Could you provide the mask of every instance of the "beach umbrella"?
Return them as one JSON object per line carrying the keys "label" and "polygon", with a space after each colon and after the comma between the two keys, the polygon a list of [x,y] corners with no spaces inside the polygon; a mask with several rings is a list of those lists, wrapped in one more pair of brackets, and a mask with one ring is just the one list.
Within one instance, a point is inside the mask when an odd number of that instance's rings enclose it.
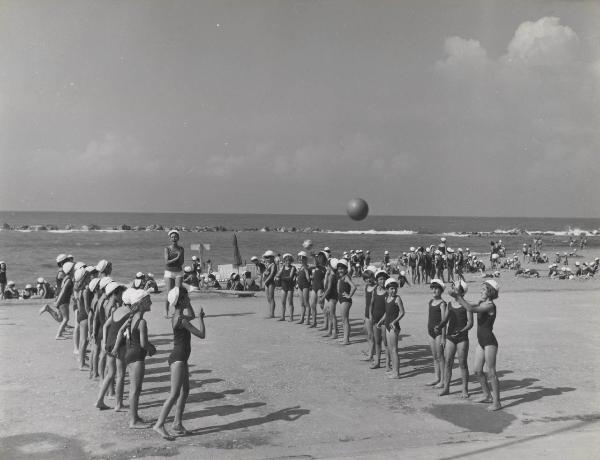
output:
{"label": "beach umbrella", "polygon": [[237,236],[235,232],[233,235],[233,265],[237,267],[241,266],[242,264],[242,259],[240,251],[238,245]]}

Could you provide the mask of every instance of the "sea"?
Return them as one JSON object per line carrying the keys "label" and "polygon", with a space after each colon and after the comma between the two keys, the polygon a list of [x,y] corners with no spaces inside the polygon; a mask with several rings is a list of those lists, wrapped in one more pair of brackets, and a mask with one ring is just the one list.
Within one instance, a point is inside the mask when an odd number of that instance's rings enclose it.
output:
{"label": "sea", "polygon": [[[8,278],[15,281],[18,287],[42,277],[53,281],[57,269],[55,259],[59,253],[74,254],[75,260],[95,265],[102,258],[113,262],[113,278],[123,282],[130,282],[138,271],[154,273],[160,280],[164,269],[164,249],[169,243],[166,230],[173,227],[184,227],[191,230],[182,232],[180,243],[186,250],[186,263],[201,253],[192,249],[192,245],[204,244],[211,249],[204,251],[204,259],[210,259],[214,265],[233,263],[233,237],[234,233],[244,262],[250,264],[250,256],[260,256],[267,248],[281,254],[288,252],[295,254],[302,249],[302,242],[310,238],[316,248],[330,247],[337,258],[343,251],[353,249],[371,250],[373,262],[382,260],[386,249],[394,259],[413,246],[437,245],[442,237],[446,238],[448,247],[468,249],[483,256],[489,254],[490,242],[501,239],[509,254],[520,254],[523,243],[532,243],[534,238],[542,237],[544,253],[571,251],[570,240],[577,242],[585,235],[588,247],[600,247],[600,218],[443,217],[439,216],[383,216],[371,215],[362,221],[355,221],[344,215],[225,214],[145,213],[29,212],[0,211],[0,224],[8,224],[10,230],[0,230],[0,257],[7,265]],[[123,224],[131,227],[161,225],[165,231],[148,231],[118,230]],[[30,226],[56,226],[58,230],[31,231]],[[220,228],[220,231],[192,231],[197,227]],[[310,232],[297,231],[309,228]],[[276,231],[284,228],[289,231]]]}

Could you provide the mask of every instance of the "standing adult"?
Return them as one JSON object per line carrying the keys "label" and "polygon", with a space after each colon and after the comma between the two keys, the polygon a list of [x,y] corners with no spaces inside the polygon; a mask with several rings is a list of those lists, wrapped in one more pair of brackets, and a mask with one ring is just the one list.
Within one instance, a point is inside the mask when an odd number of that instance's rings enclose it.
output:
{"label": "standing adult", "polygon": [[[165,263],[166,265],[164,275],[166,291],[170,291],[175,286],[180,287],[182,284],[184,274],[182,269],[184,262],[184,248],[178,245],[180,235],[177,230],[173,229],[168,232],[168,236],[171,244],[165,248],[164,253]],[[167,298],[165,302],[166,316],[168,319],[169,315],[169,302]]]}

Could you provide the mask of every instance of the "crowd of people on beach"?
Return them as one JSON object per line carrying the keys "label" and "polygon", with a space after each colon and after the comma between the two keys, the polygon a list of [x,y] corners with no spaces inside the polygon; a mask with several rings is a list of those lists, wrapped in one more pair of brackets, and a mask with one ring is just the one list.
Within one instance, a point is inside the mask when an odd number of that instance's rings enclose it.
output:
{"label": "crowd of people on beach", "polygon": [[[474,324],[473,313],[477,314],[477,344],[475,362],[475,372],[481,385],[483,396],[479,402],[491,403],[489,410],[501,409],[498,379],[496,373],[496,358],[498,343],[492,329],[497,315],[494,300],[498,298],[499,286],[496,280],[484,280],[480,300],[475,303],[468,302],[463,297],[469,287],[460,272],[456,283],[452,280],[448,294],[456,301],[445,302],[442,296],[447,287],[441,267],[434,273],[413,273],[416,279],[424,275],[434,295],[428,303],[428,321],[427,328],[434,366],[435,379],[430,385],[441,390],[439,396],[448,395],[455,356],[458,357],[462,380],[462,398],[469,398],[468,387],[469,373],[467,363],[469,344],[468,332]],[[309,265],[309,253],[313,244],[307,240],[298,254],[300,267],[293,266],[294,258],[289,252],[283,255],[281,268],[277,265],[275,252],[268,250],[261,256],[265,263],[260,261],[261,281],[267,295],[267,318],[276,318],[275,286],[279,286],[282,292],[280,321],[294,322],[294,290],[298,288],[301,305],[299,324],[305,324],[310,328],[318,328],[318,308],[322,314],[321,331],[327,332],[325,336],[336,340],[341,332],[341,344],[350,345],[350,327],[349,314],[357,288],[350,271],[352,264],[346,257],[351,253],[346,251],[341,258],[334,258],[329,247],[310,253],[315,263]],[[384,351],[387,378],[400,379],[399,358],[400,322],[405,315],[405,308],[398,291],[408,283],[406,272],[401,271],[395,276],[385,269],[389,263],[384,259],[379,266],[356,267],[364,281],[364,326],[369,345],[365,360],[369,362],[371,369],[381,369],[381,355]],[[342,325],[340,332],[338,326],[338,306]],[[487,364],[487,374],[482,370]]]}
{"label": "crowd of people on beach", "polygon": [[[47,313],[59,323],[56,339],[63,339],[67,328],[73,330],[73,353],[77,356],[80,370],[89,372],[89,379],[100,379],[100,389],[94,406],[101,410],[109,409],[105,402],[106,395],[115,396],[115,412],[125,411],[123,401],[125,374],[129,371],[129,428],[151,428],[138,414],[139,399],[145,374],[145,358],[155,354],[156,348],[151,342],[147,323],[143,315],[150,311],[152,303],[150,293],[156,291],[157,286],[152,275],[139,272],[130,287],[111,279],[112,263],[102,259],[95,265],[87,265],[83,262],[75,262],[72,255],[61,254],[57,257],[56,296],[52,305],[46,304],[39,310],[40,315]],[[176,231],[170,231],[169,236],[171,243],[165,250],[165,279],[168,289],[166,304],[167,316],[171,321],[173,333],[173,347],[168,359],[171,375],[171,388],[157,421],[151,427],[166,439],[172,437],[165,427],[166,420],[175,405],[176,409],[172,429],[176,434],[185,435],[187,431],[182,423],[185,406],[189,391],[189,377],[188,360],[191,353],[191,335],[205,339],[204,312],[202,308],[195,310],[191,303],[187,289],[182,285],[183,275],[181,268],[184,255],[183,248],[177,244],[180,234]],[[75,316],[75,326],[69,326],[70,315]],[[89,364],[87,357],[89,345],[90,349]]]}
{"label": "crowd of people on beach", "polygon": [[[517,255],[507,256],[502,241],[492,242],[488,270],[483,260],[467,248],[454,251],[443,238],[436,244],[411,248],[393,261],[386,250],[381,261],[373,261],[369,250],[347,250],[337,259],[328,247],[317,251],[310,240],[306,240],[295,258],[290,252],[280,255],[268,250],[260,257],[252,257],[257,277],[247,270],[241,275],[234,273],[226,280],[219,280],[213,272],[203,273],[201,261],[195,255],[190,266],[184,266],[185,255],[177,229],[168,232],[170,243],[164,250],[166,299],[164,316],[172,322],[173,348],[168,360],[171,374],[171,389],[153,429],[166,438],[172,437],[165,428],[165,422],[174,405],[176,409],[172,430],[178,434],[186,434],[182,421],[189,388],[188,360],[191,352],[191,335],[204,338],[206,333],[203,308],[194,309],[188,293],[205,288],[219,289],[221,281],[232,291],[265,291],[269,318],[276,318],[276,287],[281,293],[279,321],[296,321],[294,299],[295,290],[300,300],[299,324],[325,331],[327,336],[345,345],[350,344],[350,310],[358,287],[364,290],[364,330],[369,344],[364,357],[372,370],[385,366],[387,379],[400,379],[400,324],[406,312],[399,290],[410,284],[428,284],[433,295],[427,304],[428,314],[427,330],[434,368],[434,379],[429,385],[439,389],[441,396],[449,394],[454,359],[458,359],[462,383],[462,397],[468,398],[469,371],[467,361],[469,350],[469,332],[477,319],[477,336],[474,371],[480,382],[483,394],[481,402],[491,403],[489,410],[501,409],[496,363],[498,343],[493,331],[497,310],[495,302],[499,295],[498,269],[512,269],[517,276],[539,276],[539,271],[523,267]],[[129,371],[129,424],[131,428],[150,428],[149,424],[138,416],[138,408],[145,370],[145,358],[156,353],[144,316],[151,308],[151,293],[159,292],[159,286],[152,273],[138,272],[130,283],[121,283],[111,279],[112,263],[104,259],[90,266],[68,254],[60,254],[56,259],[58,270],[54,285],[40,277],[35,288],[28,284],[23,291],[16,290],[13,282],[6,282],[6,264],[0,260],[0,282],[4,298],[29,298],[54,299],[40,309],[40,315],[47,313],[59,324],[55,339],[63,339],[68,329],[72,329],[73,349],[80,370],[89,372],[89,378],[101,380],[95,407],[101,410],[109,409],[104,398],[111,394],[115,399],[115,411],[125,411],[123,403],[125,375]],[[556,262],[550,265],[548,276],[564,279],[574,276],[587,277],[595,275],[599,265],[598,258],[588,264],[576,262],[575,274],[568,267],[568,254],[556,253]],[[464,272],[479,272],[484,279],[479,300],[475,302],[466,301],[464,296],[468,289]],[[523,263],[531,261],[529,247],[524,244]],[[73,327],[68,323],[71,317],[75,319]],[[542,248],[536,245],[533,256]],[[443,299],[446,292],[453,300]]]}

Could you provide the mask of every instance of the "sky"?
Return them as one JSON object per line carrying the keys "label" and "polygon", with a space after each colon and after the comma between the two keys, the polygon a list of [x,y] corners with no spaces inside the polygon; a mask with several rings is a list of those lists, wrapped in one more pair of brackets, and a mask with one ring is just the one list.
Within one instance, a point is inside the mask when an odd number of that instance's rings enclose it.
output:
{"label": "sky", "polygon": [[343,214],[349,198],[364,197],[374,215],[599,217],[598,181],[600,172],[600,2],[531,0],[415,1],[342,0],[316,1],[186,1],[134,0],[113,2],[6,0],[0,2],[0,210],[17,210]]}

